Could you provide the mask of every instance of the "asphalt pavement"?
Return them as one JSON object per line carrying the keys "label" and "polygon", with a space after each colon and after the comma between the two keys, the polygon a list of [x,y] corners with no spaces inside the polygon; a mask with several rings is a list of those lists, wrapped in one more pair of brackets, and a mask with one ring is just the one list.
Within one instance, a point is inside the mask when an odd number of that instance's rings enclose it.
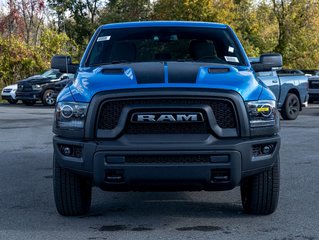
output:
{"label": "asphalt pavement", "polygon": [[82,239],[86,240],[115,239],[222,239],[235,239],[310,240],[319,239],[319,104],[314,104],[305,109],[296,121],[282,121],[281,134],[282,138],[281,159],[281,189],[278,209],[274,214],[267,216],[257,216],[244,214],[241,205],[239,188],[225,192],[211,192],[141,193],[137,192],[121,193],[104,192],[94,188],[92,208],[89,214],[81,217],[62,217],[56,212],[53,199],[52,178],[52,136],[53,108],[49,108],[40,106],[28,107],[21,105],[12,106],[8,104],[0,104],[0,240],[23,239],[41,240],[50,239]]}

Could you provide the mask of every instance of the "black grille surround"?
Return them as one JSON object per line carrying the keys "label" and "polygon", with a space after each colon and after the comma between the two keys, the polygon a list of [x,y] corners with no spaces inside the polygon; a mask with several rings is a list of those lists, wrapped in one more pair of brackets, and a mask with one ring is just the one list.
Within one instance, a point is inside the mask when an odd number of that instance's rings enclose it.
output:
{"label": "black grille surround", "polygon": [[[203,109],[206,107],[210,108],[216,120],[217,125],[222,129],[237,129],[238,124],[235,107],[231,100],[222,98],[196,98],[188,96],[182,97],[166,97],[158,96],[160,97],[130,98],[109,99],[104,101],[100,104],[97,122],[97,129],[102,130],[112,131],[118,127],[121,116],[125,108],[131,108],[127,114],[124,127],[121,133],[128,134],[197,134],[212,133],[207,114]],[[181,122],[149,123],[141,123],[131,122],[130,119],[133,113],[138,112],[154,112],[154,107],[158,108],[156,112],[201,112],[204,118],[203,122]],[[203,108],[199,108],[198,106],[203,106]]]}

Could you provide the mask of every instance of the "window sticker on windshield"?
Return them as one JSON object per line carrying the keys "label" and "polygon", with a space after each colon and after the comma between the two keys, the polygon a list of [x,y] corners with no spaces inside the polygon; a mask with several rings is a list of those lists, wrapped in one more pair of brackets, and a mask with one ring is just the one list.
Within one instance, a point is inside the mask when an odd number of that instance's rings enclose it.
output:
{"label": "window sticker on windshield", "polygon": [[229,56],[225,56],[226,61],[229,62],[234,62],[239,63],[239,61],[237,57]]}
{"label": "window sticker on windshield", "polygon": [[230,46],[229,45],[228,52],[233,53],[234,53],[234,48]]}
{"label": "window sticker on windshield", "polygon": [[105,41],[109,41],[111,38],[111,36],[102,36],[104,37],[99,37],[97,40],[97,42]]}

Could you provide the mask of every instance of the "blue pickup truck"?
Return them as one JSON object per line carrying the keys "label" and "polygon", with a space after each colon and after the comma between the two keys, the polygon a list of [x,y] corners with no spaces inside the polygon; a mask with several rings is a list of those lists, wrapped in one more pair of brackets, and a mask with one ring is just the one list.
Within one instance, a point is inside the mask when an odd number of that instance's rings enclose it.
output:
{"label": "blue pickup truck", "polygon": [[[204,190],[208,191],[227,190],[240,186],[243,209],[250,214],[271,214],[276,210],[279,194],[279,150],[280,146],[279,125],[279,115],[274,94],[256,75],[242,46],[232,29],[224,24],[198,22],[135,22],[104,25],[97,29],[88,46],[79,65],[72,64],[71,57],[57,56],[52,58],[51,65],[53,69],[58,69],[62,72],[77,72],[75,80],[65,87],[58,96],[53,127],[54,162],[53,175],[55,201],[57,210],[62,215],[68,216],[85,214],[90,210],[92,186],[96,186],[107,191],[183,191]],[[261,57],[253,66],[260,72],[282,67],[282,59],[280,55],[270,54]]]}
{"label": "blue pickup truck", "polygon": [[[260,70],[260,58],[262,58],[265,56],[275,56],[279,57],[279,54],[265,54],[257,58],[250,58],[251,63],[256,73],[256,77],[266,84],[275,95],[277,100],[277,107],[280,112],[283,119],[288,120],[295,120],[298,116],[303,107],[307,105],[308,101],[308,78],[302,71],[294,70],[289,70],[281,69],[276,71],[276,69],[264,68]],[[253,66],[257,63],[256,67]]]}

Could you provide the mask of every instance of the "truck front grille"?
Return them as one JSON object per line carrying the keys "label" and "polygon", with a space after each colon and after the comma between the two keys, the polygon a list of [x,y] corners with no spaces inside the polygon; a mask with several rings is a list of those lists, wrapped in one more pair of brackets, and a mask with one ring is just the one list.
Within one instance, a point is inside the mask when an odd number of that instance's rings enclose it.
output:
{"label": "truck front grille", "polygon": [[[209,99],[187,98],[146,98],[144,99],[133,99],[109,100],[103,103],[100,108],[100,112],[98,122],[98,129],[107,130],[115,129],[119,123],[120,116],[124,108],[128,106],[146,109],[152,109],[151,106],[163,107],[162,112],[169,111],[176,106],[188,107],[191,105],[209,105],[213,111],[216,121],[220,128],[237,128],[237,123],[234,108],[230,101],[223,99]],[[197,122],[161,123],[134,123],[130,121],[130,114],[128,114],[125,125],[124,132],[131,134],[145,134],[168,133],[206,133],[210,132],[210,127],[207,119],[207,115],[203,112],[204,122]],[[170,108],[165,109],[168,105]],[[149,110],[144,110],[142,111],[146,112]],[[184,107],[183,111],[185,111]]]}
{"label": "truck front grille", "polygon": [[315,80],[317,81],[309,81],[309,89],[319,89],[319,80]]}

